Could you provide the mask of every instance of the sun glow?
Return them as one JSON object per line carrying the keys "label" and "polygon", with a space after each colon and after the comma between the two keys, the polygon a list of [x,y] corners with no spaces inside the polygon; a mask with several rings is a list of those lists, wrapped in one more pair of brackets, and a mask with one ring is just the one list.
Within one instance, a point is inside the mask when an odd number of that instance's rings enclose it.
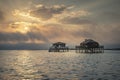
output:
{"label": "sun glow", "polygon": [[17,32],[26,33],[29,31],[30,31],[31,28],[30,28],[32,24],[33,23],[25,22],[17,22],[13,23],[9,25],[12,29],[12,31],[16,32],[17,30]]}
{"label": "sun glow", "polygon": [[29,30],[29,28],[27,27],[23,27],[25,28],[17,28],[16,31],[23,33],[27,33]]}
{"label": "sun glow", "polygon": [[30,29],[28,25],[23,25],[23,27],[17,29],[22,33],[28,33],[26,32],[30,31]]}
{"label": "sun glow", "polygon": [[24,27],[25,30],[28,30],[28,27]]}

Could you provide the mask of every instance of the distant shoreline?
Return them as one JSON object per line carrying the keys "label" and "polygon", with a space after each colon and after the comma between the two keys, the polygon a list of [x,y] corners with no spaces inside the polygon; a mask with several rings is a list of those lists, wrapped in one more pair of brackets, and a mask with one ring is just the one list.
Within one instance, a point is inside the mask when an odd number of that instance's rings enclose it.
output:
{"label": "distant shoreline", "polygon": [[106,50],[120,50],[119,48],[117,49],[118,48],[114,49],[103,49]]}
{"label": "distant shoreline", "polygon": [[[103,49],[106,50],[120,50],[120,48],[105,48],[107,49]],[[76,50],[72,48],[71,48],[70,50]]]}

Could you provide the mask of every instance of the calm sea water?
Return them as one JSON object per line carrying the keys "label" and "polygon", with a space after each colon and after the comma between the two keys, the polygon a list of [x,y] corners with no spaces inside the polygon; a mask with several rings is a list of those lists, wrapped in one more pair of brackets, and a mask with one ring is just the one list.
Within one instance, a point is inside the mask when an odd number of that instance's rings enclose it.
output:
{"label": "calm sea water", "polygon": [[80,53],[75,53],[75,51],[65,52],[66,53],[61,52],[55,53],[50,53],[46,50],[47,51],[43,50],[1,50],[0,53],[0,80],[120,80],[120,51],[105,51],[105,53],[88,54]]}

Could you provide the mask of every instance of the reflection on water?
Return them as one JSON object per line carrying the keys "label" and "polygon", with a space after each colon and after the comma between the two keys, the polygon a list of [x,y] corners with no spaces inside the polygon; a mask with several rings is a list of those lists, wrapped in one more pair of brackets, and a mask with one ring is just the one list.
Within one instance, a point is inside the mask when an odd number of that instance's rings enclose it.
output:
{"label": "reflection on water", "polygon": [[76,53],[73,51],[62,53],[50,53],[46,51],[42,50],[38,50],[34,51],[30,50],[13,50],[9,51],[2,50],[4,51],[0,51],[0,80],[120,80],[120,51],[105,51],[105,53],[99,54],[90,54]]}
{"label": "reflection on water", "polygon": [[16,71],[18,74],[19,75],[24,78],[25,78],[25,79],[34,77],[35,76],[31,73],[33,73],[37,70],[35,69],[34,68],[34,63],[32,63],[31,58],[31,56],[28,51],[23,51],[17,56],[17,60],[14,62],[13,67]]}

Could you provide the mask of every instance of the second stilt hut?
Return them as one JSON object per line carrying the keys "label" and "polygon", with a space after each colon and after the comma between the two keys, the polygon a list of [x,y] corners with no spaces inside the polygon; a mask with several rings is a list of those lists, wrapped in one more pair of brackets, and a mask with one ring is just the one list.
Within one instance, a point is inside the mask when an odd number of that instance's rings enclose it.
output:
{"label": "second stilt hut", "polygon": [[80,44],[79,46],[75,46],[76,52],[79,53],[103,53],[104,51],[104,46],[99,45],[99,43],[91,39],[84,39],[86,40],[81,43]]}

